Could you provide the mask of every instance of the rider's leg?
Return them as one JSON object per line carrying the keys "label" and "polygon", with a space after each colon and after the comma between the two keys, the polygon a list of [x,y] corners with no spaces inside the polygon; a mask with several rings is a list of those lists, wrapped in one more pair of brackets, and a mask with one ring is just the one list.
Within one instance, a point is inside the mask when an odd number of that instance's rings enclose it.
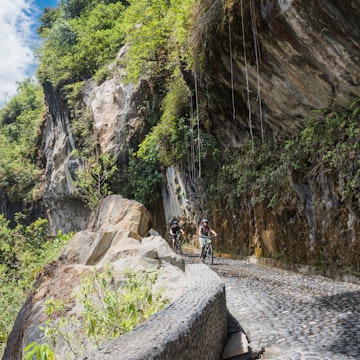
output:
{"label": "rider's leg", "polygon": [[202,262],[204,262],[205,256],[206,255],[204,249],[204,238],[200,236],[199,238],[200,252],[200,257]]}
{"label": "rider's leg", "polygon": [[202,257],[203,251],[204,240],[203,237],[199,236],[198,241],[199,241],[200,253],[200,258]]}

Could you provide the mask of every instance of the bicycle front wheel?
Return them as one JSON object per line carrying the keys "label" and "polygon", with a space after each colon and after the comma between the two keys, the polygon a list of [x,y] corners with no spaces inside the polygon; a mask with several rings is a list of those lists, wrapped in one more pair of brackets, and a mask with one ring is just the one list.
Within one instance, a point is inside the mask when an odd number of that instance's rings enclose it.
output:
{"label": "bicycle front wheel", "polygon": [[176,243],[176,253],[180,255],[182,255],[182,246],[181,241],[178,240]]}
{"label": "bicycle front wheel", "polygon": [[213,262],[213,251],[212,246],[210,243],[207,247],[206,252],[206,259],[212,266]]}

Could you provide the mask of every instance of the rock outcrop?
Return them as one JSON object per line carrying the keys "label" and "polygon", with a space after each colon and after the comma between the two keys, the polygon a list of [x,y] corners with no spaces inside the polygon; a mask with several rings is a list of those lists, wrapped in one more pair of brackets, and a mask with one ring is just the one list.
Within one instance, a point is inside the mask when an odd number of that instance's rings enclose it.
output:
{"label": "rock outcrop", "polygon": [[48,111],[42,124],[38,147],[41,149],[40,158],[41,165],[44,169],[44,187],[43,191],[44,195],[42,201],[46,210],[46,217],[49,223],[49,230],[51,235],[56,235],[59,229],[65,233],[84,228],[89,215],[89,211],[79,199],[76,199],[74,182],[76,178],[76,173],[81,166],[79,159],[73,152],[76,148],[74,137],[71,129],[68,111],[64,102],[53,88],[51,84],[47,82],[44,87]]}
{"label": "rock outcrop", "polygon": [[[280,143],[290,135],[298,134],[306,118],[323,119],[323,111],[336,113],[349,110],[351,102],[360,96],[360,8],[358,3],[350,0],[340,1],[317,0],[305,3],[293,0],[231,1],[203,1],[197,12],[194,40],[198,40],[199,48],[203,54],[201,71],[197,71],[196,78],[191,74],[185,73],[188,86],[194,89],[194,84],[197,79],[197,103],[202,124],[217,140],[224,151],[231,152],[241,148],[252,138],[267,143]],[[253,194],[244,190],[242,196],[236,197],[236,185],[224,182],[224,188],[234,192],[234,196],[207,207],[212,217],[212,224],[224,237],[222,246],[227,252],[253,253],[259,245],[259,255],[272,256],[279,254],[295,262],[313,263],[317,261],[313,249],[327,264],[347,268],[359,269],[360,219],[358,201],[343,203],[335,184],[344,180],[332,178],[331,171],[318,172],[321,185],[303,174],[289,173],[278,179],[280,183],[286,183],[287,188],[279,191],[284,194],[278,206],[270,209],[264,204],[253,205]],[[192,189],[185,180],[187,199],[192,199],[192,195],[202,193],[198,188]],[[185,169],[182,174],[183,179],[189,178]],[[197,200],[196,211],[202,211]]]}
{"label": "rock outcrop", "polygon": [[[241,148],[251,137],[275,140],[297,132],[301,126],[303,118],[316,116],[316,110],[341,111],[348,108],[351,101],[360,96],[360,27],[359,22],[360,8],[356,2],[349,0],[317,0],[304,4],[296,0],[228,1],[202,1],[196,12],[198,16],[194,31],[194,42],[198,41],[202,54],[201,74],[184,71],[184,78],[195,95],[195,80],[197,80],[197,102],[201,126],[214,136],[223,150]],[[299,203],[306,197],[306,219],[295,206],[278,209],[279,216],[263,208],[236,209],[230,213],[219,210],[215,225],[225,224],[222,230],[229,237],[238,236],[237,227],[242,230],[241,239],[260,239],[271,254],[275,253],[288,242],[295,243],[301,238],[313,245],[315,231],[328,240],[342,238],[344,233],[353,241],[358,235],[359,214],[346,204],[330,202],[326,183],[318,194],[313,194],[312,184],[302,184],[295,179],[289,186],[297,193]],[[145,80],[136,85],[125,85],[123,80],[124,72],[122,66],[114,65],[111,69],[112,77],[99,86],[91,80],[85,83],[82,99],[94,121],[93,125],[97,144],[102,152],[110,152],[117,156],[119,164],[128,162],[126,149],[136,149],[153,124],[148,117],[159,118],[161,96],[154,87]],[[42,160],[45,170],[44,204],[52,233],[83,228],[89,212],[74,196],[74,177],[81,163],[73,156],[74,142],[70,127],[71,120],[66,104],[48,83],[44,85],[49,108],[49,115],[43,127]],[[191,220],[199,218],[207,210],[204,196],[200,199],[196,197],[199,193],[196,181],[190,178],[191,168],[185,161],[175,172],[173,166],[165,170],[167,182],[162,193],[162,200],[153,211],[154,218],[164,217],[157,231],[165,231],[164,221],[169,222],[172,217],[188,216]],[[316,215],[310,207],[314,200],[328,208],[325,214],[321,209]],[[341,228],[335,218],[341,212]],[[123,55],[125,48],[119,52],[119,60]],[[279,240],[277,248],[274,244],[275,237]],[[327,218],[324,227],[321,219]],[[294,227],[294,218],[299,222]]]}
{"label": "rock outcrop", "polygon": [[[21,359],[24,348],[33,341],[41,342],[44,336],[40,329],[45,320],[43,305],[49,299],[70,299],[73,293],[78,291],[81,278],[81,274],[93,268],[102,269],[111,263],[115,276],[120,276],[122,270],[126,268],[133,268],[137,271],[159,271],[159,275],[153,290],[162,290],[165,296],[172,301],[184,293],[186,289],[186,279],[184,271],[184,262],[182,258],[174,253],[164,239],[160,236],[155,234],[149,236],[149,226],[150,214],[143,205],[134,201],[125,199],[117,195],[112,195],[102,200],[92,215],[87,228],[75,234],[66,247],[58,260],[47,266],[37,279],[35,289],[28,297],[25,304],[19,313],[12,331],[9,336],[3,359],[8,360]],[[56,347],[56,351],[59,358],[64,358],[67,350],[60,342]],[[79,305],[75,301],[69,309],[69,315],[79,315]]]}
{"label": "rock outcrop", "polygon": [[208,125],[224,148],[241,146],[245,140],[249,138],[252,130],[254,136],[274,137],[279,136],[281,132],[294,133],[300,128],[302,119],[314,115],[314,110],[327,109],[338,111],[349,108],[350,101],[360,96],[360,27],[359,23],[360,9],[357,2],[349,0],[322,0],[312,1],[306,4],[293,0],[231,1],[227,9],[221,0],[216,0],[212,7],[208,7],[207,16],[198,20],[210,22],[215,9],[226,17],[221,29],[212,27],[215,31],[205,35],[207,43],[205,65],[200,87],[203,98],[202,108],[207,109]]}
{"label": "rock outcrop", "polygon": [[[55,235],[58,230],[65,232],[83,229],[89,214],[89,210],[76,195],[74,183],[77,177],[76,172],[81,169],[82,164],[75,150],[79,150],[78,140],[74,134],[72,128],[75,116],[70,108],[65,95],[54,89],[48,81],[44,85],[45,98],[48,110],[41,129],[38,146],[41,150],[40,159],[45,175],[43,194],[43,201],[49,223],[50,234]],[[145,115],[150,109],[155,107],[152,85],[144,79],[135,85],[124,83],[124,67],[115,67],[111,69],[113,76],[98,86],[92,79],[86,81],[77,106],[88,118],[83,121],[92,122],[93,132],[93,143],[98,147],[99,153],[110,153],[121,162],[126,162],[129,148],[136,148],[150,128]],[[126,47],[120,50],[117,61],[120,62]]]}

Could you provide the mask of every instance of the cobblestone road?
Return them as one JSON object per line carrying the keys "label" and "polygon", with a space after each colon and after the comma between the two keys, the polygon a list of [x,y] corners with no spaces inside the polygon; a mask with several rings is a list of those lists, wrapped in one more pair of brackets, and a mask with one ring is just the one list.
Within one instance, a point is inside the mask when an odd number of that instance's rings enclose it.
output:
{"label": "cobblestone road", "polygon": [[217,258],[212,268],[222,277],[225,283],[228,309],[244,329],[249,338],[251,347],[254,352],[265,349],[261,359],[292,360],[327,360],[360,359],[360,285],[339,282],[319,276],[309,276],[269,267],[249,263],[244,261]]}

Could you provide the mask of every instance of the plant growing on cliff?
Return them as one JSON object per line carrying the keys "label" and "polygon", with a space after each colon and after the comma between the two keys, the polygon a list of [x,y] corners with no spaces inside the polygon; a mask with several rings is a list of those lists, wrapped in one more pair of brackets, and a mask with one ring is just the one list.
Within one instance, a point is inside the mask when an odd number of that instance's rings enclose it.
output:
{"label": "plant growing on cliff", "polygon": [[40,21],[38,32],[42,41],[42,46],[38,51],[40,58],[40,62],[37,74],[41,81],[50,80],[54,86],[61,85],[91,77],[100,68],[114,59],[116,54],[123,42],[124,34],[122,27],[122,17],[125,7],[123,1],[109,0],[104,1],[100,0],[87,1],[63,0],[55,11],[45,11]]}
{"label": "plant growing on cliff", "polygon": [[316,186],[320,187],[327,175],[334,182],[335,190],[339,195],[339,200],[352,202],[357,200],[360,195],[360,162],[358,159],[360,152],[360,129],[358,123],[358,113],[332,113],[326,114],[322,120],[310,119],[304,119],[304,129],[296,136],[292,139],[286,142],[285,149],[282,160],[289,169],[298,171],[303,174],[304,181],[309,180]]}
{"label": "plant growing on cliff", "polygon": [[171,164],[185,155],[190,145],[190,140],[192,129],[190,121],[183,116],[189,102],[190,92],[179,72],[177,70],[172,78],[166,95],[162,102],[162,115],[158,124],[153,127],[139,147],[136,156],[142,159],[149,161],[157,160],[163,165],[167,166]]}
{"label": "plant growing on cliff", "polygon": [[175,65],[179,63],[180,58],[185,62],[190,63],[189,31],[191,22],[191,13],[193,8],[194,0],[174,0],[170,1],[166,0],[129,0],[130,6],[126,9],[124,19],[124,27],[126,36],[125,40],[130,46],[125,58],[127,76],[130,81],[135,82],[142,76],[149,76],[158,77],[168,70],[172,71]]}
{"label": "plant growing on cliff", "polygon": [[[44,331],[47,338],[53,343],[64,342],[68,347],[72,355],[70,358],[81,358],[89,348],[94,349],[126,332],[130,331],[136,326],[144,321],[154,313],[164,308],[168,303],[168,299],[164,298],[160,292],[154,293],[153,288],[157,278],[157,273],[139,272],[129,269],[124,270],[121,282],[116,280],[113,268],[109,265],[102,271],[93,269],[82,276],[80,293],[68,301],[49,299],[45,305],[45,311],[48,317]],[[80,301],[83,311],[78,315],[69,315],[71,304],[76,298]]]}
{"label": "plant growing on cliff", "polygon": [[109,182],[114,174],[117,170],[117,167],[115,163],[115,159],[110,153],[106,153],[99,156],[94,156],[89,159],[85,159],[84,168],[77,172],[77,179],[75,182],[76,192],[83,200],[88,207],[92,209],[96,206],[101,199],[111,194]]}
{"label": "plant growing on cliff", "polygon": [[[278,145],[266,143],[259,143],[254,146],[251,141],[246,146],[234,153],[229,154],[219,174],[216,188],[219,194],[214,197],[221,199],[225,196],[229,208],[236,206],[237,200],[244,196],[250,200],[253,206],[262,204],[270,208],[274,207],[278,201],[284,194],[282,190],[286,181],[286,168],[280,163],[281,149]],[[227,181],[223,181],[224,177]]]}
{"label": "plant growing on cliff", "polygon": [[139,157],[135,154],[131,154],[127,170],[126,169],[128,182],[125,189],[128,195],[138,201],[146,205],[154,203],[159,197],[161,192],[160,187],[163,183],[164,180],[160,164],[158,160],[157,145],[155,146],[150,157],[145,159]]}
{"label": "plant growing on cliff", "polygon": [[55,360],[55,358],[53,350],[48,344],[39,344],[36,342],[32,342],[25,348],[24,353],[23,360]]}

